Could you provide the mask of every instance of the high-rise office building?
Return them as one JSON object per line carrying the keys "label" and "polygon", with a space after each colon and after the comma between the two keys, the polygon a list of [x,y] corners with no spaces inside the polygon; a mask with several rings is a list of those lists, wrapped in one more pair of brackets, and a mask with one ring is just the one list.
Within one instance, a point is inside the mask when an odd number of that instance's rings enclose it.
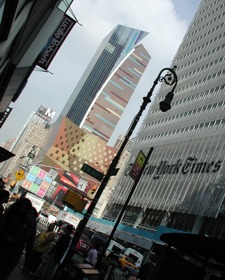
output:
{"label": "high-rise office building", "polygon": [[54,116],[55,112],[51,109],[45,107],[41,105],[36,112],[32,112],[26,123],[11,147],[11,151],[17,155],[11,159],[7,160],[1,170],[1,172],[4,176],[14,178],[17,170],[24,169],[28,169],[29,165],[32,161],[41,148],[44,142],[45,138],[49,132],[50,125],[49,123]]}
{"label": "high-rise office building", "polygon": [[[109,166],[118,149],[106,145],[115,128],[150,60],[150,56],[143,46],[140,42],[148,33],[143,31],[119,25],[110,32],[103,41],[94,56],[65,106],[56,122],[52,125],[49,133],[45,140],[42,151],[39,152],[36,159],[42,162],[42,164],[57,167],[75,173],[80,177],[84,176],[82,168],[83,164],[87,164],[101,173],[107,172]],[[89,175],[86,179],[90,181]],[[95,183],[96,186],[100,185]]]}
{"label": "high-rise office building", "polygon": [[[225,239],[225,205],[224,201],[225,189],[225,97],[225,45],[224,41],[225,35],[224,31],[225,23],[225,2],[221,0],[202,0],[196,13],[186,33],[172,62],[172,66],[177,65],[178,84],[175,91],[171,109],[165,113],[160,112],[158,104],[171,89],[167,86],[163,85],[158,92],[146,117],[137,135],[131,154],[130,163],[134,161],[141,149],[146,155],[151,147],[155,148],[127,208],[123,219],[123,223],[136,226],[143,229],[151,230],[161,225],[185,231],[198,233]],[[124,173],[118,182],[104,216],[106,218],[115,219],[126,199],[134,180]]]}
{"label": "high-rise office building", "polygon": [[70,97],[60,115],[68,118],[78,126],[82,128],[87,132],[96,135],[107,143],[125,108],[149,62],[150,56],[143,46],[138,44],[149,33],[122,25],[117,25],[103,40]]}

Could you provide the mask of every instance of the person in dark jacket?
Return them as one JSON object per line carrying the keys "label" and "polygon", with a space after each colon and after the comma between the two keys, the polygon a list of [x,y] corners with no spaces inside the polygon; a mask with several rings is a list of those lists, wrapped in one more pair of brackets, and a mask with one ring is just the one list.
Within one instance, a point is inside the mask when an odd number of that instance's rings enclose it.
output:
{"label": "person in dark jacket", "polygon": [[0,225],[0,264],[1,280],[7,279],[18,263],[22,254],[26,244],[29,240],[34,239],[36,232],[31,225],[33,221],[30,217],[30,211],[32,211],[32,205],[29,199],[25,198],[21,198],[7,208],[1,218]]}
{"label": "person in dark jacket", "polygon": [[9,201],[9,197],[10,193],[6,190],[0,190],[0,216],[2,216],[4,212],[5,208],[4,208],[3,204],[8,202]]}
{"label": "person in dark jacket", "polygon": [[23,272],[28,272],[31,274],[35,274],[42,262],[43,261],[43,257],[48,251],[55,238],[55,233],[54,231],[55,223],[50,223],[52,224],[49,224],[47,229],[42,231],[36,238],[31,249],[30,247],[28,253],[27,259],[25,256],[25,260],[23,268],[22,266]]}
{"label": "person in dark jacket", "polygon": [[5,183],[1,177],[0,179],[0,190],[4,190],[5,186]]}
{"label": "person in dark jacket", "polygon": [[29,212],[28,216],[29,228],[26,233],[25,253],[25,259],[23,267],[22,268],[24,273],[27,270],[29,265],[32,261],[32,254],[35,240],[36,236],[37,228],[37,223],[38,213],[34,207],[33,206]]}
{"label": "person in dark jacket", "polygon": [[145,263],[140,267],[138,275],[138,279],[143,280],[150,280],[154,273],[155,269],[155,263],[154,263],[149,260],[149,261]]}
{"label": "person in dark jacket", "polygon": [[57,241],[55,245],[52,250],[51,250],[49,255],[48,260],[43,270],[43,272],[40,278],[42,280],[50,280],[53,278],[56,271],[59,265],[62,263],[71,243],[72,239],[71,233],[73,232],[74,228],[72,225],[67,225],[67,226],[64,230],[64,232]]}

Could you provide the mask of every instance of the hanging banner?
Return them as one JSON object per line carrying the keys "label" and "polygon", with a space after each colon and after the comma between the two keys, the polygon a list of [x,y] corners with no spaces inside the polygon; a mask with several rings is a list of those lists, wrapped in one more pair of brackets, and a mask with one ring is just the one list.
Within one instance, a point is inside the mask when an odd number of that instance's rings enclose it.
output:
{"label": "hanging banner", "polygon": [[62,19],[52,35],[49,39],[41,57],[37,64],[37,65],[45,70],[48,68],[51,62],[69,33],[75,24],[77,22],[66,14],[65,13]]}

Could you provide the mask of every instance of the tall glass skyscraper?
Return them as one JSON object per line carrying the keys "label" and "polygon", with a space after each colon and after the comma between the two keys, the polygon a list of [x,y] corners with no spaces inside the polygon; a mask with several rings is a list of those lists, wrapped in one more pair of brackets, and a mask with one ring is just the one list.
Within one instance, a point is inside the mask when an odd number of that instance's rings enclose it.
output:
{"label": "tall glass skyscraper", "polygon": [[[175,92],[170,112],[162,113],[159,109],[159,103],[165,96],[170,89],[165,84],[161,87],[137,135],[129,162],[133,162],[141,149],[147,155],[150,147],[154,147],[154,151],[134,193],[123,219],[123,223],[136,226],[140,228],[150,230],[162,225],[177,229],[214,236],[221,239],[225,239],[225,221],[224,217],[225,211],[224,197],[225,193],[225,89],[225,0],[202,0],[190,26],[172,62],[172,67],[177,64],[178,85]],[[128,194],[133,183],[132,178],[124,174],[117,185],[104,216],[111,219],[115,219]]]}
{"label": "tall glass skyscraper", "polygon": [[108,141],[133,92],[150,60],[150,56],[143,46],[138,44],[149,33],[122,25],[117,25],[104,39],[100,45],[88,66],[74,90],[60,115],[65,116],[77,125],[84,128],[87,132],[95,134],[105,141]]}

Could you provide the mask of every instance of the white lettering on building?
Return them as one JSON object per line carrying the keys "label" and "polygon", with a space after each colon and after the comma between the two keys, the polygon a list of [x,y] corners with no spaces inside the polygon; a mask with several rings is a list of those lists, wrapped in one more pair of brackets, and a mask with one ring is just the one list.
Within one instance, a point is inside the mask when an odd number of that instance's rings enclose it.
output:
{"label": "white lettering on building", "polygon": [[51,111],[51,110],[52,109],[48,108],[45,113],[46,116],[52,119],[54,116],[56,112],[55,111]]}

